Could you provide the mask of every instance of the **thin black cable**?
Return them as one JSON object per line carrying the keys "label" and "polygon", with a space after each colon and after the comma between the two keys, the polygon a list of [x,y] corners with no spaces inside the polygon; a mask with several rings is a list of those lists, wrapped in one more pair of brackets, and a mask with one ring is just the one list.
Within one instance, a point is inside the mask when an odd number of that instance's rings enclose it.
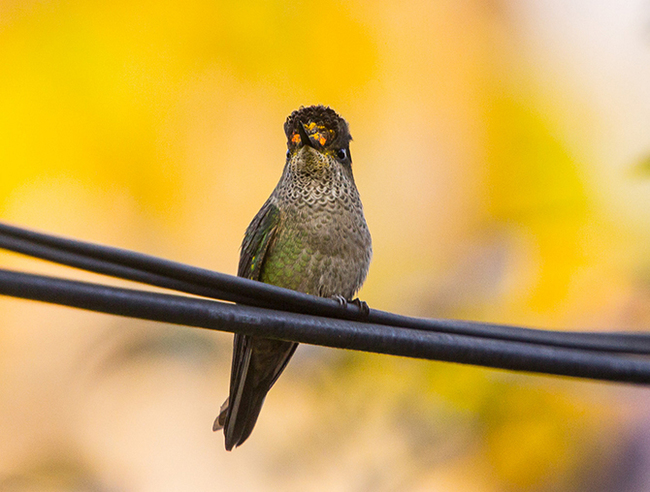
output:
{"label": "thin black cable", "polygon": [[119,288],[0,269],[0,294],[123,316],[265,337],[339,348],[425,359],[462,363],[502,369],[650,385],[650,361],[633,357],[554,347],[543,347],[519,342],[479,339],[475,337],[402,328],[258,308],[189,297]]}
{"label": "thin black cable", "polygon": [[612,352],[650,354],[650,335],[643,333],[617,333],[563,332],[457,320],[413,318],[371,309],[367,317],[363,317],[356,305],[340,306],[337,301],[321,298],[274,286],[179,263],[127,250],[58,237],[0,223],[0,247],[9,250],[74,267],[103,274],[211,298],[225,300],[254,306],[280,309],[286,311],[311,314],[341,319],[354,319],[365,322],[412,329],[461,334],[488,339],[510,340],[543,345]]}
{"label": "thin black cable", "polygon": [[34,257],[96,273],[108,275],[117,278],[124,279],[155,286],[216,299],[245,303],[251,299],[213,287],[196,284],[144,270],[88,256],[51,246],[42,245],[31,241],[5,236],[0,233],[0,248],[9,250]]}

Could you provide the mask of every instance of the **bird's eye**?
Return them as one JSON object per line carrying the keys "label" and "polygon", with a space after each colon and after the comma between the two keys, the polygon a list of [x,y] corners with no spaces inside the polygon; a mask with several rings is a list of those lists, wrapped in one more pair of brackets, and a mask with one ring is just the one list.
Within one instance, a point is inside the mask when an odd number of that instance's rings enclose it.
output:
{"label": "bird's eye", "polygon": [[348,156],[348,154],[347,149],[338,149],[336,153],[338,159],[342,161],[346,160]]}
{"label": "bird's eye", "polygon": [[287,148],[286,157],[288,159],[289,159],[291,155],[291,151],[288,149]]}

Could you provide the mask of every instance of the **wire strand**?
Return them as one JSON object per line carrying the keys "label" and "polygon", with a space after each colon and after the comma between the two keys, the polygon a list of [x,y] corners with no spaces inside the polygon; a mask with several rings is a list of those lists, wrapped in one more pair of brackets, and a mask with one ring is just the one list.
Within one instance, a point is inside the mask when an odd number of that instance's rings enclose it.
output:
{"label": "wire strand", "polygon": [[263,283],[191,266],[127,250],[49,235],[6,224],[0,222],[0,248],[85,270],[182,292],[254,306],[280,309],[284,311],[317,315],[340,319],[352,319],[369,323],[435,332],[467,335],[487,339],[495,339],[569,348],[650,355],[650,335],[645,333],[607,333],[555,331],[458,320],[414,318],[372,309],[366,318],[353,303],[343,307],[335,300],[313,296]]}
{"label": "wire strand", "polygon": [[554,347],[546,347],[511,341],[481,339],[463,335],[440,333],[344,320],[238,305],[203,299],[114,287],[0,269],[0,294],[117,315],[150,320],[311,344],[385,354],[484,366],[493,368],[650,385],[650,361],[633,357]]}

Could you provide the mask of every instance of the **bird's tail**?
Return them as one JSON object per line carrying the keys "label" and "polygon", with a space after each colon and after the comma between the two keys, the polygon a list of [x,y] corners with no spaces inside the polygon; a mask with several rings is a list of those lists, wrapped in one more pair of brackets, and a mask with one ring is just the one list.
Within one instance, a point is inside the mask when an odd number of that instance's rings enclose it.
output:
{"label": "bird's tail", "polygon": [[250,435],[255,425],[265,399],[266,395],[285,367],[296,349],[297,344],[290,342],[251,337],[243,335],[236,335],[234,343],[230,390],[230,396],[223,404],[213,426],[214,431],[224,428],[225,444],[226,450],[230,451],[235,447],[241,445]]}

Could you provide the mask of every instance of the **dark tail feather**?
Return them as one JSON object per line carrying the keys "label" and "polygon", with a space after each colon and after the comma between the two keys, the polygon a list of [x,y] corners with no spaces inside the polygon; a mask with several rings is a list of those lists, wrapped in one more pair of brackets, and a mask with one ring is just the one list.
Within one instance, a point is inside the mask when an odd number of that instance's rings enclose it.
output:
{"label": "dark tail feather", "polygon": [[233,364],[231,376],[230,395],[221,407],[219,415],[212,426],[214,431],[224,428],[225,442],[225,448],[229,451],[243,443],[250,435],[255,425],[265,399],[266,395],[285,367],[297,347],[295,343],[236,335],[233,353]]}
{"label": "dark tail feather", "polygon": [[[231,451],[235,447],[241,445],[251,434],[263,405],[265,399],[266,393],[260,394],[260,392],[249,395],[252,397],[244,401],[235,414],[234,409],[231,413],[227,405],[217,419],[217,422],[221,420],[224,424],[225,447],[227,451]],[[225,405],[229,404],[227,399]]]}

